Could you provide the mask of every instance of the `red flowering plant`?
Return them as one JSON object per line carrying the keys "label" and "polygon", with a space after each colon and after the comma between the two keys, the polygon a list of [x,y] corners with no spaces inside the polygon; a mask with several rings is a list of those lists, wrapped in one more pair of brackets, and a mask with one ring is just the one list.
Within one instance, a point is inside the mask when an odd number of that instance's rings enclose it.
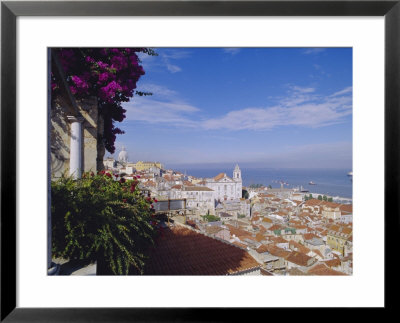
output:
{"label": "red flowering plant", "polygon": [[142,274],[149,247],[153,244],[157,229],[157,221],[154,217],[154,210],[150,205],[148,199],[138,188],[138,180],[117,180],[103,171],[95,175],[91,173],[86,173],[84,178],[77,180],[65,177],[51,183],[52,240],[52,247],[53,257],[59,257],[71,260],[80,260],[88,262],[97,261],[97,273],[101,271],[105,274],[128,274],[131,269],[135,272]]}
{"label": "red flowering plant", "polygon": [[[120,122],[124,120],[126,110],[122,108],[121,103],[129,101],[135,94],[140,96],[152,94],[147,92],[135,91],[137,82],[145,73],[137,53],[144,53],[154,56],[158,55],[152,49],[146,48],[57,48],[52,51],[58,57],[66,76],[66,80],[70,88],[72,94],[78,99],[93,96],[97,97],[99,105],[99,110],[104,120],[104,133],[103,141],[106,149],[111,153],[115,153],[115,140],[117,134],[123,134],[122,130],[115,126],[115,121]],[[52,93],[56,94],[59,88],[59,81],[52,72],[51,83]]]}

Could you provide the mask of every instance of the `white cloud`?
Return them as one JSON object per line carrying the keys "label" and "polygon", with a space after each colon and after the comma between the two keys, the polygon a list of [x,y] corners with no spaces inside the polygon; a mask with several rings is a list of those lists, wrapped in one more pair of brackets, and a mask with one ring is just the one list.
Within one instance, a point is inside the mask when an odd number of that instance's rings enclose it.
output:
{"label": "white cloud", "polygon": [[[248,130],[269,130],[279,126],[289,126],[320,127],[343,122],[344,118],[352,113],[352,97],[347,89],[335,93],[332,96],[324,97],[314,94],[310,95],[305,95],[302,93],[310,93],[315,90],[307,87],[305,91],[298,91],[297,87],[293,87],[294,91],[286,98],[282,98],[277,105],[270,107],[260,107],[248,108],[229,112],[225,115],[221,117],[203,121],[202,126],[207,129]],[[306,88],[299,88],[303,90]]]}
{"label": "white cloud", "polygon": [[307,88],[296,86],[292,86],[291,89],[296,92],[303,93],[311,93],[315,91],[315,88]]}
{"label": "white cloud", "polygon": [[168,70],[172,73],[180,72],[182,70],[179,66],[168,63],[166,63],[166,66]]}
{"label": "white cloud", "polygon": [[352,103],[351,86],[327,96],[322,96],[316,93],[314,88],[291,86],[287,97],[280,98],[275,105],[267,107],[252,107],[231,111],[219,117],[207,119],[202,119],[200,109],[180,99],[177,92],[162,86],[154,84],[144,84],[143,89],[153,92],[153,96],[147,97],[137,97],[131,102],[124,105],[127,110],[127,120],[145,122],[153,124],[157,123],[168,124],[175,126],[212,130],[270,130],[282,126],[298,126],[312,128],[322,127],[343,122],[346,117],[352,114]]}
{"label": "white cloud", "polygon": [[180,49],[167,49],[161,51],[160,56],[166,59],[176,59],[174,60],[186,58],[190,57],[191,53],[188,51],[187,51]]}
{"label": "white cloud", "polygon": [[332,97],[340,96],[346,94],[353,92],[352,91],[352,87],[348,87],[340,91],[336,92],[335,93],[330,96]]}
{"label": "white cloud", "polygon": [[167,87],[152,83],[143,83],[145,84],[140,84],[140,89],[141,91],[150,92],[153,94],[152,98],[158,97],[171,98],[177,96],[178,94],[177,92],[168,88]]}
{"label": "white cloud", "polygon": [[153,96],[137,96],[130,102],[124,104],[123,106],[127,111],[125,120],[130,121],[138,121],[153,124],[157,123],[170,124],[177,126],[194,127],[199,123],[190,119],[190,116],[200,110],[196,107],[187,103],[183,100],[179,98],[179,93],[164,86],[149,83],[141,85],[141,90],[152,92]]}
{"label": "white cloud", "polygon": [[187,51],[179,49],[170,49],[156,48],[155,50],[159,56],[151,56],[142,54],[138,56],[141,59],[146,70],[149,68],[159,68],[166,69],[172,73],[176,73],[182,71],[181,67],[177,65],[175,61],[187,58],[191,55],[190,51]]}

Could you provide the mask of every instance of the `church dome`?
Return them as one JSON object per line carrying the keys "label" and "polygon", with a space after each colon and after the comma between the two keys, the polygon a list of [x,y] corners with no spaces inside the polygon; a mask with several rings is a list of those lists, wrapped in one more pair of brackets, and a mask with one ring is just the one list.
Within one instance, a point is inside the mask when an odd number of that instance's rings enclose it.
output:
{"label": "church dome", "polygon": [[125,151],[125,147],[122,147],[122,149],[119,154],[118,157],[118,161],[121,162],[126,163],[128,159],[128,155],[126,149]]}

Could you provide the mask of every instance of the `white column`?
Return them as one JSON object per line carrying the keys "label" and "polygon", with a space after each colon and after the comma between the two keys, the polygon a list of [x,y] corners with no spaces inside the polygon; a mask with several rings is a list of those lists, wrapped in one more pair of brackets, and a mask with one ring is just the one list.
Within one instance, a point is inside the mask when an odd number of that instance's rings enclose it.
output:
{"label": "white column", "polygon": [[81,178],[82,166],[82,125],[83,119],[82,117],[68,116],[68,120],[70,121],[71,125],[71,130],[70,153],[70,175],[76,179]]}

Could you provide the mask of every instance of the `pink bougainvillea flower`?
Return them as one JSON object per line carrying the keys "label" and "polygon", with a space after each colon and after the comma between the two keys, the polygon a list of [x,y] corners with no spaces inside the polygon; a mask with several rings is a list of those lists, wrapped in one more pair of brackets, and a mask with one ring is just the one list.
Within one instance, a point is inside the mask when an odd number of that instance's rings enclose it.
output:
{"label": "pink bougainvillea flower", "polygon": [[109,173],[106,173],[105,175],[110,178],[113,176]]}
{"label": "pink bougainvillea flower", "polygon": [[101,61],[98,61],[97,64],[101,69],[105,69],[108,68],[109,65]]}
{"label": "pink bougainvillea flower", "polygon": [[121,183],[125,183],[126,182],[125,178],[120,178],[119,182]]}
{"label": "pink bougainvillea flower", "polygon": [[106,81],[109,77],[110,73],[106,72],[102,73],[100,73],[98,77],[99,81],[102,82]]}
{"label": "pink bougainvillea flower", "polygon": [[[137,54],[138,52],[149,53],[149,50],[144,48],[61,48],[53,50],[57,55],[64,70],[71,93],[78,99],[83,99],[89,96],[97,97],[99,104],[99,110],[104,119],[104,142],[106,150],[111,153],[115,153],[115,145],[116,135],[124,133],[122,130],[115,126],[114,121],[122,122],[126,117],[125,110],[121,108],[121,102],[128,102],[134,96],[137,83],[141,76],[145,74]],[[52,77],[51,89],[56,92],[61,87],[58,80]]]}

